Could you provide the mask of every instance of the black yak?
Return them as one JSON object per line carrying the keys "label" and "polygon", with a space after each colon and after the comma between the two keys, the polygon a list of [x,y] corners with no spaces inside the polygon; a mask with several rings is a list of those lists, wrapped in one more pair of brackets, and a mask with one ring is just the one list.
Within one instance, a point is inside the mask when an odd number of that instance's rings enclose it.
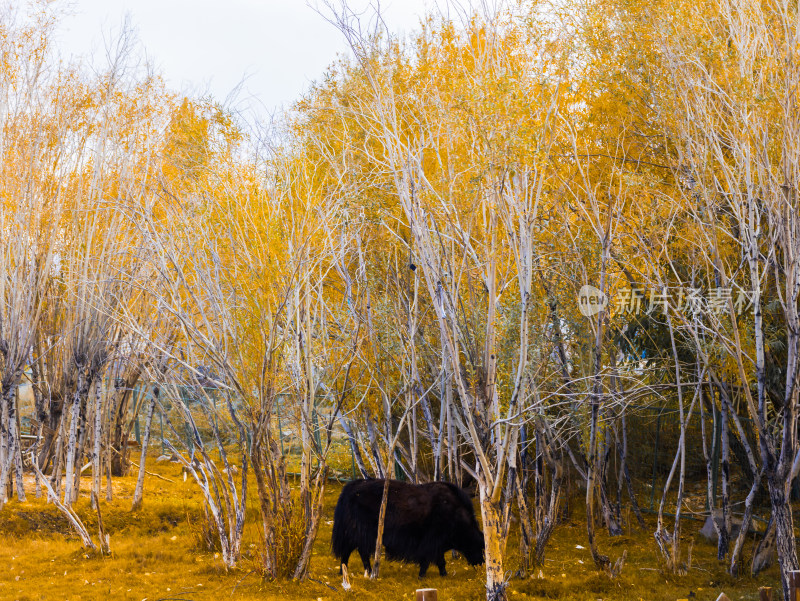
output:
{"label": "black yak", "polygon": [[[478,526],[470,498],[461,488],[449,483],[437,482],[415,485],[394,480],[390,480],[383,536],[382,540],[387,558],[419,564],[419,577],[425,576],[428,566],[433,562],[439,569],[440,576],[446,575],[444,553],[451,549],[461,552],[471,565],[478,565],[484,562],[484,537]],[[379,513],[385,480],[379,479],[358,480],[349,483],[343,488],[335,509],[331,550],[345,567],[352,552],[357,550],[367,571],[371,571],[371,558],[375,550]]]}

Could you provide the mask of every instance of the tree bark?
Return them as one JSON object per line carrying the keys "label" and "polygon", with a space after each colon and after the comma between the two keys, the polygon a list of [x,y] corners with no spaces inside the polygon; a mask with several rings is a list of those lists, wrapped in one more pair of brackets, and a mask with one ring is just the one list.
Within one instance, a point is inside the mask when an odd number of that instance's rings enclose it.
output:
{"label": "tree bark", "polygon": [[382,543],[385,521],[386,510],[388,503],[388,497],[390,480],[387,476],[384,480],[384,485],[382,495],[377,527],[377,533],[375,547],[375,551],[373,557],[373,564],[369,577],[372,581],[379,577],[380,566],[382,551]]}
{"label": "tree bark", "polygon": [[728,414],[730,409],[726,390],[721,390],[721,422],[722,426],[721,445],[722,497],[721,503],[722,515],[722,521],[719,534],[717,556],[720,561],[724,559],[729,549],[731,528],[730,502],[729,493],[730,472],[729,453],[730,448],[729,441],[729,421]]}
{"label": "tree bark", "polygon": [[795,601],[790,597],[789,580],[789,573],[799,569],[795,543],[791,505],[785,492],[785,480],[781,478],[768,478],[768,483],[772,514],[772,519],[776,532],[776,545],[777,555],[780,567],[780,572],[784,598],[785,601]]}
{"label": "tree bark", "polygon": [[486,587],[486,601],[506,601],[507,597],[506,591],[507,585],[505,579],[503,563],[504,550],[502,514],[491,498],[491,491],[487,490],[492,484],[483,482],[483,474],[479,482],[480,505],[485,543]]}
{"label": "tree bark", "polygon": [[[70,425],[66,453],[64,505],[69,506],[72,502],[75,483],[76,462],[81,460],[77,457],[79,438],[79,426],[82,398],[88,391],[86,388],[86,378],[81,368],[77,369],[77,382],[76,389],[72,396]],[[80,472],[80,467],[78,464],[77,469],[78,476]]]}
{"label": "tree bark", "polygon": [[74,484],[72,492],[72,503],[77,502],[80,492],[81,485],[82,465],[83,460],[86,453],[88,437],[88,397],[92,382],[90,378],[87,378],[86,393],[80,405],[78,428],[78,441],[75,453],[76,468],[74,474]]}
{"label": "tree bark", "polygon": [[96,382],[95,391],[94,414],[93,440],[92,463],[92,490],[91,501],[93,506],[99,511],[97,503],[99,501],[102,475],[102,426],[103,422],[102,385],[103,380],[101,376]]}
{"label": "tree bark", "polygon": [[6,422],[2,471],[0,475],[0,498],[4,503],[8,491],[9,477],[13,470],[16,486],[18,500],[25,501],[25,496],[20,443],[17,415],[18,410],[17,403],[17,384],[12,384],[4,387],[2,393],[3,415]]}
{"label": "tree bark", "polygon": [[132,503],[132,511],[141,508],[143,497],[143,490],[146,460],[149,442],[151,432],[152,420],[160,391],[159,385],[154,385],[152,392],[151,400],[148,407],[144,432],[142,437],[140,462],[136,485]]}
{"label": "tree bark", "polygon": [[293,580],[304,580],[308,575],[313,545],[316,540],[323,507],[323,497],[326,479],[328,470],[327,466],[320,466],[314,487],[315,493],[312,505],[312,512],[308,518],[308,527],[305,534],[304,545],[299,559],[293,575]]}

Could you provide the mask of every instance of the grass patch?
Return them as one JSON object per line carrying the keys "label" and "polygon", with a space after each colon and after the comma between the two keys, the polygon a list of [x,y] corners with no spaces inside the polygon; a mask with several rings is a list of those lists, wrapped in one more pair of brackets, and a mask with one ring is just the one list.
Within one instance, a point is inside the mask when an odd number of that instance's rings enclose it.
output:
{"label": "grass patch", "polygon": [[[111,536],[111,557],[86,553],[65,520],[53,506],[33,497],[31,486],[28,503],[9,502],[0,517],[0,599],[85,601],[181,599],[196,601],[288,599],[308,601],[341,599],[382,601],[412,599],[416,588],[437,587],[441,601],[483,598],[483,570],[447,556],[449,576],[440,578],[434,568],[422,582],[417,577],[417,566],[383,561],[380,581],[365,580],[357,553],[351,559],[353,591],[343,592],[336,562],[329,552],[333,509],[342,485],[332,483],[326,486],[324,514],[310,569],[313,580],[301,583],[264,581],[257,570],[258,512],[251,487],[242,562],[235,570],[226,571],[217,553],[200,544],[197,530],[203,522],[202,498],[193,482],[183,482],[176,464],[151,464],[147,469],[175,481],[169,482],[147,476],[143,508],[130,512],[135,475],[114,480],[114,501],[102,501],[104,523]],[[626,548],[629,558],[619,579],[612,581],[594,569],[587,546],[584,520],[577,509],[569,521],[556,528],[540,576],[536,568],[530,578],[509,580],[509,596],[512,601],[558,599],[581,601],[675,601],[679,599],[714,600],[722,590],[734,601],[757,599],[758,586],[779,586],[776,566],[754,579],[748,576],[733,579],[716,559],[716,547],[696,535],[701,523],[687,520],[683,528],[683,550],[694,538],[693,569],[684,577],[662,573],[652,534],[656,520],[647,515],[647,529],[629,528],[622,537],[611,538],[601,531],[597,537],[602,552],[616,559]],[[96,516],[90,507],[88,495],[83,495],[75,508],[92,533],[96,533]],[[516,537],[509,538],[506,570],[515,571],[518,566]],[[749,557],[754,543],[750,539],[744,551]],[[89,490],[89,478],[83,480],[83,491]]]}

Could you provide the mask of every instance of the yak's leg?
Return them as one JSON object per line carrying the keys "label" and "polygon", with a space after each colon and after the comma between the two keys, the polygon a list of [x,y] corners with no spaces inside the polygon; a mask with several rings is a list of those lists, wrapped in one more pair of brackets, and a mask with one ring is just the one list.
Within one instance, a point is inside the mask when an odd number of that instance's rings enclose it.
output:
{"label": "yak's leg", "polygon": [[344,553],[339,566],[339,574],[342,575],[342,565],[348,567],[349,558],[352,553],[354,549],[350,548]]}
{"label": "yak's leg", "polygon": [[430,562],[427,560],[420,560],[419,578],[420,577],[421,578],[425,577],[428,567]]}
{"label": "yak's leg", "polygon": [[365,549],[359,548],[358,550],[364,567],[367,574],[371,574],[371,563],[370,558],[372,553]]}
{"label": "yak's leg", "polygon": [[447,575],[446,568],[444,553],[442,553],[440,557],[436,560],[436,564],[439,570],[440,577],[441,576],[445,576]]}

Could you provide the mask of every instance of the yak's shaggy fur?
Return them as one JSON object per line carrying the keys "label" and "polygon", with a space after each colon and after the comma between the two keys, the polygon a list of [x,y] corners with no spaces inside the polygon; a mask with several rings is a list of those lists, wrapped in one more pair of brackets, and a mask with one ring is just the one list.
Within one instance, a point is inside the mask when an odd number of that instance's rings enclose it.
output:
{"label": "yak's shaggy fur", "polygon": [[[471,565],[478,565],[484,562],[484,537],[478,526],[470,498],[462,489],[450,483],[436,482],[416,485],[390,480],[382,542],[388,559],[417,563],[420,567],[419,574],[423,578],[431,562],[438,566],[441,576],[446,575],[444,553],[452,548],[462,553]],[[354,480],[344,487],[335,508],[332,538],[332,552],[346,566],[352,552],[357,550],[367,571],[371,571],[370,559],[375,550],[379,514],[384,485],[383,479]]]}

